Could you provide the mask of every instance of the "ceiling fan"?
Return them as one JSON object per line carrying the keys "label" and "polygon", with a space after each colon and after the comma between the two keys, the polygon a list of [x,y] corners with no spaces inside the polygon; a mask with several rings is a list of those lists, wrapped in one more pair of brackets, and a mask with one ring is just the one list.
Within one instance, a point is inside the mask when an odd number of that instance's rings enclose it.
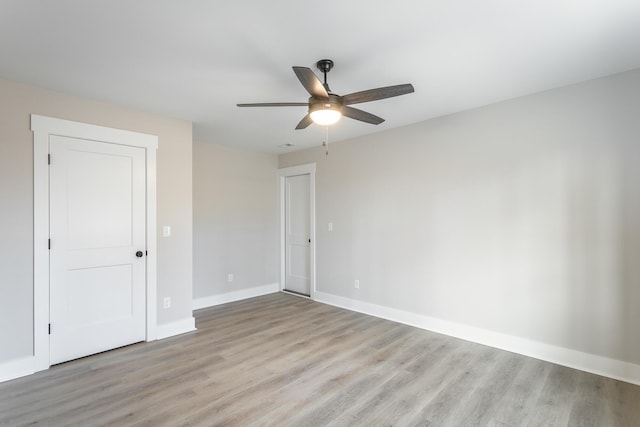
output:
{"label": "ceiling fan", "polygon": [[402,95],[414,92],[412,84],[403,84],[361,91],[341,96],[331,92],[327,80],[327,73],[334,67],[334,61],[327,59],[317,61],[316,66],[325,75],[323,84],[310,68],[294,66],[293,70],[303,86],[311,96],[306,103],[294,102],[260,103],[237,104],[238,107],[278,107],[301,106],[308,107],[308,112],[296,126],[296,130],[307,128],[313,122],[326,126],[336,123],[342,116],[368,123],[377,125],[385,121],[384,119],[362,110],[350,107],[350,105],[378,100]]}

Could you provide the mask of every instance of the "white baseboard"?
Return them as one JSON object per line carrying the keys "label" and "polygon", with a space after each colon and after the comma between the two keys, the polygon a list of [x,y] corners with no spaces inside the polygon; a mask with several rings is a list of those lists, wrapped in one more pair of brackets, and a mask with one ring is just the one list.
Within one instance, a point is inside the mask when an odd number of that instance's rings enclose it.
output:
{"label": "white baseboard", "polygon": [[7,381],[35,373],[35,357],[31,356],[26,357],[5,362],[0,362],[0,382]]}
{"label": "white baseboard", "polygon": [[[34,356],[31,356],[0,363],[0,383],[6,381],[33,374],[36,372],[36,360]],[[173,322],[167,324],[157,325],[157,339],[162,339],[196,330],[195,325],[195,319],[191,317],[179,321]]]}
{"label": "white baseboard", "polygon": [[352,299],[316,291],[315,296],[316,301],[358,312],[420,328],[492,347],[516,353],[568,367],[592,373],[635,384],[640,385],[640,365],[630,363],[566,348],[457,323]]}
{"label": "white baseboard", "polygon": [[195,317],[190,317],[180,320],[165,324],[157,324],[157,339],[162,339],[178,335],[196,330],[195,325]]}
{"label": "white baseboard", "polygon": [[194,299],[192,305],[193,310],[210,307],[236,301],[255,297],[277,292],[279,292],[279,284],[275,283],[266,285],[243,289],[236,291]]}

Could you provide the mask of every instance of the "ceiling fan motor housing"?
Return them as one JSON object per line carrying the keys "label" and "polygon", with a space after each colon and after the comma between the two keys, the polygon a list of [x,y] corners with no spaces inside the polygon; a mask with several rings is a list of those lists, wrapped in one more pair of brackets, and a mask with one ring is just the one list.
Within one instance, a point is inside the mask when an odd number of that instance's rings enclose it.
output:
{"label": "ceiling fan motor housing", "polygon": [[337,95],[329,93],[328,98],[322,97],[316,97],[312,96],[309,100],[309,112],[308,117],[317,124],[327,126],[334,124],[342,117],[344,109],[342,99]]}
{"label": "ceiling fan motor housing", "polygon": [[343,103],[341,97],[337,95],[333,94],[329,94],[329,98],[323,98],[309,97],[309,113],[318,110],[324,110],[329,109],[338,111],[342,112]]}

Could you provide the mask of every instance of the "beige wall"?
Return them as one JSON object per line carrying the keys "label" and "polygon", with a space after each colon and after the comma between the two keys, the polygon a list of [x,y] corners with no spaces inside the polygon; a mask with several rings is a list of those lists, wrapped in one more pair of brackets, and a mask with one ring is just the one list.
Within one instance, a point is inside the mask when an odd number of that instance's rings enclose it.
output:
{"label": "beige wall", "polygon": [[[279,259],[277,181],[278,159],[276,155],[254,152],[205,143],[194,142],[193,160],[194,204],[194,300],[249,288],[277,283]],[[227,276],[230,272],[235,276],[232,283],[227,282]]]}
{"label": "beige wall", "polygon": [[[332,145],[327,158],[320,148],[280,155],[280,168],[317,161],[317,290],[324,292],[634,363],[640,363],[640,342],[638,338],[640,286],[640,69],[627,73],[583,83]],[[360,279],[360,290],[353,289],[354,279]],[[327,222],[333,222],[334,232],[327,232]]]}
{"label": "beige wall", "polygon": [[157,154],[157,223],[160,230],[163,225],[171,225],[173,234],[170,238],[158,237],[158,300],[170,295],[173,308],[165,309],[158,303],[158,324],[165,324],[191,317],[192,281],[192,131],[190,122],[163,117],[128,108],[71,96],[4,80],[0,80],[0,248],[0,348],[0,362],[32,355],[33,327],[33,146],[33,141],[30,129],[30,113],[157,135],[160,139]]}

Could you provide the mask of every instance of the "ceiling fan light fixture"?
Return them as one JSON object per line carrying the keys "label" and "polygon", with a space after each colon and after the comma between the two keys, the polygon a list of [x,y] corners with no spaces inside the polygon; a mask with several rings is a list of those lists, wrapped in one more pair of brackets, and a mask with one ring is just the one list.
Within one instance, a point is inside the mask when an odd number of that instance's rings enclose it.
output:
{"label": "ceiling fan light fixture", "polygon": [[327,82],[327,74],[334,66],[333,60],[323,59],[317,62],[316,66],[324,74],[324,83],[310,68],[297,66],[292,67],[298,79],[310,96],[308,103],[289,102],[237,104],[238,107],[275,107],[308,106],[308,113],[300,121],[295,128],[296,130],[305,129],[313,123],[323,126],[334,125],[342,116],[370,124],[378,125],[384,122],[382,118],[362,110],[351,107],[351,105],[399,96],[415,92],[412,84],[403,84],[372,89],[352,93],[342,96],[332,93]]}
{"label": "ceiling fan light fixture", "polygon": [[332,108],[325,108],[323,109],[318,109],[311,112],[310,116],[314,123],[319,124],[317,125],[327,126],[335,124],[340,119],[342,115],[340,111]]}
{"label": "ceiling fan light fixture", "polygon": [[342,104],[338,96],[330,93],[328,99],[318,99],[310,98],[309,103],[309,115],[312,121],[318,125],[327,126],[335,124],[342,116]]}

